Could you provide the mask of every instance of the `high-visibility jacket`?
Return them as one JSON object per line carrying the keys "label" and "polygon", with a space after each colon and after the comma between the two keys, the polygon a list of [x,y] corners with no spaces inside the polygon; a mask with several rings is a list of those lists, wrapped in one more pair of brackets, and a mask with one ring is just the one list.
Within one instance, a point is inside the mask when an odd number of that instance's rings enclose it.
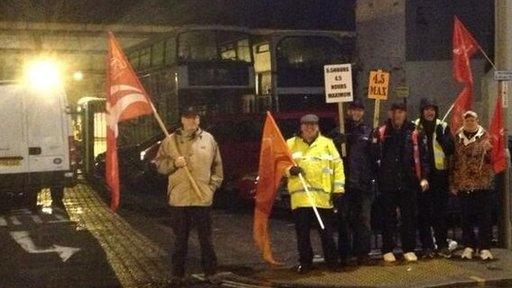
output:
{"label": "high-visibility jacket", "polygon": [[294,209],[302,207],[312,207],[312,201],[317,208],[333,208],[331,197],[332,193],[344,193],[345,176],[343,170],[343,164],[339,154],[332,140],[320,135],[311,144],[307,144],[301,137],[294,137],[287,140],[293,159],[304,171],[304,177],[311,197],[309,198],[298,176],[291,176],[287,170],[288,182],[288,191],[291,196],[291,208]]}
{"label": "high-visibility jacket", "polygon": [[[446,156],[441,145],[437,139],[436,132],[435,134],[436,127],[440,125],[444,131],[448,125],[447,123],[441,120],[437,119],[436,118],[436,122],[434,130],[432,137],[432,146],[434,147],[428,147],[428,149],[433,149],[433,151],[435,167],[437,170],[446,170],[447,168],[447,161]],[[414,122],[417,128],[420,124],[420,120],[419,118],[414,121]]]}

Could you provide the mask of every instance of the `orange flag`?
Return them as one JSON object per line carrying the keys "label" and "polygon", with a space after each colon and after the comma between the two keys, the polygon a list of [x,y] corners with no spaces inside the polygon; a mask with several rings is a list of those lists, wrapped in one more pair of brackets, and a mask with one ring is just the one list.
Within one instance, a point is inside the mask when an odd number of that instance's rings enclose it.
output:
{"label": "orange flag", "polygon": [[262,255],[264,260],[271,264],[280,264],[274,258],[271,250],[270,241],[270,236],[268,230],[268,221],[277,192],[280,181],[287,167],[295,165],[286,142],[283,137],[270,112],[267,112],[267,116],[265,121],[262,138],[259,163],[258,182],[256,192],[255,213],[254,218],[253,235],[256,246],[262,251]]}
{"label": "orange flag", "polygon": [[121,49],[120,46],[112,32],[109,32],[108,47],[107,72],[106,78],[107,84],[107,99],[106,103],[107,119],[107,140],[106,163],[106,181],[111,193],[111,209],[115,212],[119,205],[120,190],[117,149],[118,123],[122,121],[153,113],[151,101]]}

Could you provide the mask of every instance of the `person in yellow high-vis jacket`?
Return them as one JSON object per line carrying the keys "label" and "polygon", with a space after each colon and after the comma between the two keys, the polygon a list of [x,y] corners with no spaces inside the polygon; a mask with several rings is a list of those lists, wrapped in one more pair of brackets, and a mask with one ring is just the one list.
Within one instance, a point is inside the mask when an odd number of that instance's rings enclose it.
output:
{"label": "person in yellow high-vis jacket", "polygon": [[[325,260],[330,270],[337,269],[337,251],[333,237],[334,217],[333,203],[344,194],[344,178],[343,165],[339,154],[332,140],[321,135],[318,124],[318,116],[311,114],[301,117],[300,135],[286,140],[293,158],[297,165],[289,168],[287,172],[288,180],[288,190],[290,194],[292,211],[296,229],[299,258],[298,273],[308,273],[312,267],[313,253],[310,238],[310,230],[317,221],[312,206],[316,207],[325,225],[325,229],[319,229]],[[308,196],[299,178],[299,174],[303,175],[309,191]]]}

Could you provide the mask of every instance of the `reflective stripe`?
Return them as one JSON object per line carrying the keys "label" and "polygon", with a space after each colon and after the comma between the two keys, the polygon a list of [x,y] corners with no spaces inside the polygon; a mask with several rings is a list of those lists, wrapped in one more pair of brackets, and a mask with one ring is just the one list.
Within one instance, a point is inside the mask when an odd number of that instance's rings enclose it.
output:
{"label": "reflective stripe", "polygon": [[334,170],[333,169],[328,167],[324,167],[323,169],[322,167],[322,173],[327,174],[333,174],[334,172]]}
{"label": "reflective stripe", "polygon": [[[325,191],[321,188],[316,188],[312,187],[310,188],[308,187],[309,192],[320,193],[326,194],[330,194],[330,193]],[[290,191],[289,194],[292,195],[298,193],[302,193],[307,192],[303,189],[299,189],[299,190]]]}
{"label": "reflective stripe", "polygon": [[309,156],[295,155],[295,152],[292,156],[293,159],[299,159],[311,161],[341,161],[341,158],[337,157],[327,156]]}

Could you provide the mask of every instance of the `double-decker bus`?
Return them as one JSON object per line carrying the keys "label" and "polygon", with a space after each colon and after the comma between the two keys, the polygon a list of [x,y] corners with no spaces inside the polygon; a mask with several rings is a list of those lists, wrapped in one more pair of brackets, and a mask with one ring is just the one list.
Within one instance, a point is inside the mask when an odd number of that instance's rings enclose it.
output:
{"label": "double-decker bus", "polygon": [[[172,125],[179,122],[179,109],[186,106],[195,106],[200,112],[202,117],[207,119],[225,115],[242,113],[243,99],[254,93],[254,74],[252,50],[249,31],[243,27],[220,26],[187,26],[178,28],[174,31],[146,41],[125,50],[128,58],[151,97],[156,109],[161,115],[165,123]],[[138,133],[138,135],[131,135],[129,142],[142,140],[158,133],[158,128],[151,116],[132,121],[137,128],[131,129],[130,125],[123,125],[127,135]]]}

